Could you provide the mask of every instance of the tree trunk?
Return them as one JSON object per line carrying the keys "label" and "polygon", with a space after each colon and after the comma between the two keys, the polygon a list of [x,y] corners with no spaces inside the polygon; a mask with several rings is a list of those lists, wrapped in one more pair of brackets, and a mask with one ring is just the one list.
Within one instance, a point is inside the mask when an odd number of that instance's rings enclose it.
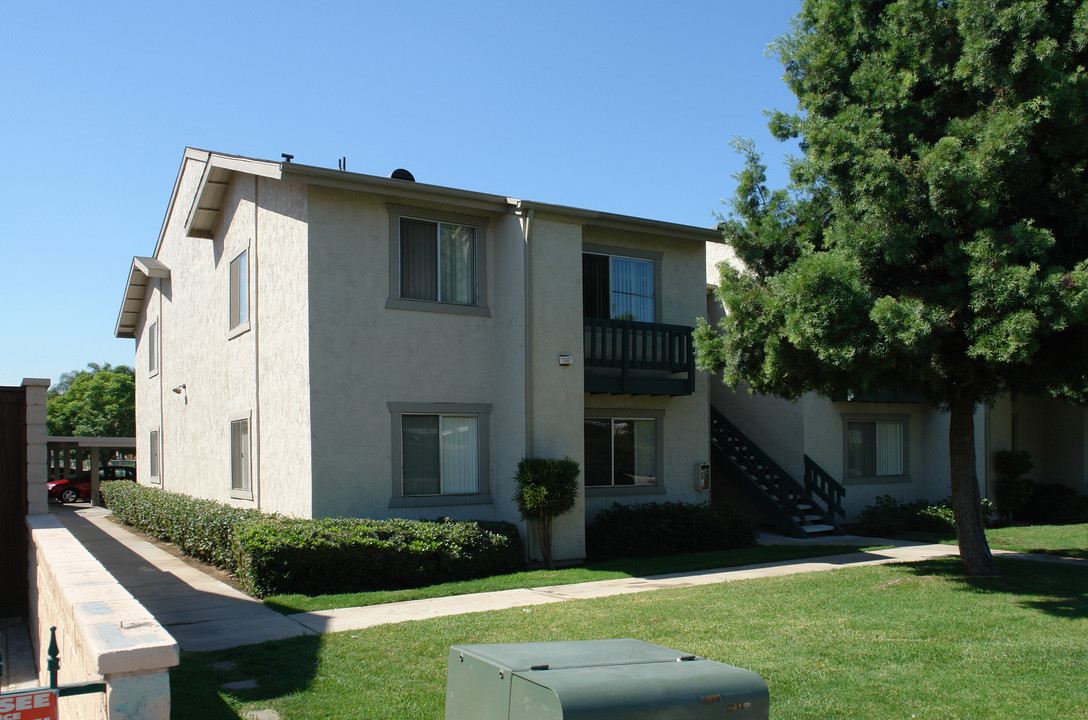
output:
{"label": "tree trunk", "polygon": [[550,570],[554,569],[552,558],[551,535],[551,518],[542,516],[537,518],[537,523],[538,537],[543,558],[546,569]]}
{"label": "tree trunk", "polygon": [[975,467],[974,400],[963,398],[958,393],[950,402],[949,446],[952,500],[960,556],[968,574],[977,576],[996,575],[996,568],[985,536]]}

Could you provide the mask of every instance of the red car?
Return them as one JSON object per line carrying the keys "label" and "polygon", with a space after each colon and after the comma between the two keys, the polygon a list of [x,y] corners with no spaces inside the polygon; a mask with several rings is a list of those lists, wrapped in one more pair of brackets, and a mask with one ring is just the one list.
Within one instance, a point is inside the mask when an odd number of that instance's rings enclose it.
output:
{"label": "red car", "polygon": [[[53,480],[46,483],[49,498],[65,503],[75,502],[81,498],[89,498],[91,494],[91,482],[90,471],[82,471],[67,479]],[[136,481],[136,468],[123,466],[107,466],[99,469],[99,481],[122,480]]]}

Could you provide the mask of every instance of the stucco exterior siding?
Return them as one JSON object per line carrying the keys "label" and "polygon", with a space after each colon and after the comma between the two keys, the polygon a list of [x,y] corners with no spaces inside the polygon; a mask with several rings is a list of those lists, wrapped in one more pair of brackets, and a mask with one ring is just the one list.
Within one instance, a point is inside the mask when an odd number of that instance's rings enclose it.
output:
{"label": "stucco exterior siding", "polygon": [[250,259],[250,289],[255,302],[250,316],[257,373],[251,424],[255,496],[253,502],[263,511],[306,517],[312,513],[311,474],[312,470],[309,342],[308,197],[305,186],[293,183],[242,176],[241,183],[257,183],[257,195],[260,205]]}
{"label": "stucco exterior siding", "polygon": [[[393,467],[390,403],[427,403],[489,405],[495,417],[509,417],[507,397],[519,393],[518,387],[496,389],[494,345],[496,341],[496,318],[455,314],[422,307],[418,310],[385,308],[392,291],[389,275],[390,219],[386,203],[379,198],[336,190],[310,188],[311,400],[313,409],[314,515],[404,516],[465,515],[478,518],[510,517],[504,507],[497,512],[494,503],[460,506],[390,508]],[[495,257],[500,225],[498,217],[489,219],[484,245],[487,258]],[[492,420],[491,445],[508,446],[501,428]],[[482,281],[494,286],[490,273]],[[506,303],[501,292],[493,299]]]}
{"label": "stucco exterior siding", "polygon": [[[582,296],[582,226],[537,214],[533,221],[532,238],[529,245],[531,286],[530,321],[532,328],[531,370],[531,421],[532,433],[529,452],[534,456],[555,458],[569,456],[584,467],[583,409],[584,375]],[[556,519],[553,526],[553,556],[558,560],[580,559],[585,556],[584,534],[585,496],[580,492],[573,511]],[[570,366],[559,366],[559,354],[571,354],[573,361]]]}

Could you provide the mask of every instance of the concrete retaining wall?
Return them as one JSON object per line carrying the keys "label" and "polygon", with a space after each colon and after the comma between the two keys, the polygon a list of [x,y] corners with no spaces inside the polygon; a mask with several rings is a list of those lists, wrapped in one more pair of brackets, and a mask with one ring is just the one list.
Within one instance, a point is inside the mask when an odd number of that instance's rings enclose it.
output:
{"label": "concrete retaining wall", "polygon": [[178,644],[137,600],[130,595],[87,550],[50,514],[27,516],[30,539],[30,625],[41,685],[48,685],[47,654],[50,627],[55,626],[60,654],[59,684],[105,680],[107,693],[61,698],[62,717],[84,720],[169,720],[170,708],[168,668],[179,664]]}
{"label": "concrete retaining wall", "polygon": [[169,720],[170,708],[168,668],[179,664],[179,645],[137,600],[48,512],[46,493],[45,391],[49,381],[23,381],[27,388],[27,458],[29,558],[29,624],[40,684],[47,687],[49,680],[47,665],[50,627],[56,627],[60,653],[59,684],[106,681],[108,692],[60,698],[59,714],[68,720]]}

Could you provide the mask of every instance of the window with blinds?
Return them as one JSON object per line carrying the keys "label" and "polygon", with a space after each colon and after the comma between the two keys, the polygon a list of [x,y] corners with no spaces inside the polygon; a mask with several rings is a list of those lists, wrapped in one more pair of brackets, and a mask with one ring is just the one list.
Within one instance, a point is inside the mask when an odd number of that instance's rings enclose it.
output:
{"label": "window with blinds", "polygon": [[906,433],[904,420],[889,419],[887,420],[847,420],[846,425],[846,474],[849,478],[902,476],[906,474]]}

